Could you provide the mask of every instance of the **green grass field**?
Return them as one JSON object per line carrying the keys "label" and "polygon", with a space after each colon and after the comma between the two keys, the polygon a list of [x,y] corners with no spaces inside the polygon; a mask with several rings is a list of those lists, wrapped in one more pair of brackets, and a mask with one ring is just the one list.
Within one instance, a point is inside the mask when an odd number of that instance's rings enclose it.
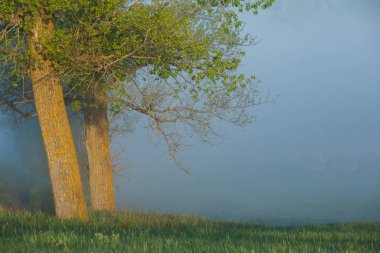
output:
{"label": "green grass field", "polygon": [[268,227],[260,225],[226,222],[210,221],[202,218],[176,215],[146,214],[129,212],[112,214],[92,214],[89,222],[85,223],[78,221],[60,221],[52,216],[40,213],[16,212],[0,212],[0,252],[140,252],[176,252],[180,253],[191,252],[245,252],[249,253],[258,252],[298,252],[302,253],[313,252],[361,252],[365,253],[380,252],[380,224],[368,223],[345,224],[339,225],[316,225],[289,227]]}

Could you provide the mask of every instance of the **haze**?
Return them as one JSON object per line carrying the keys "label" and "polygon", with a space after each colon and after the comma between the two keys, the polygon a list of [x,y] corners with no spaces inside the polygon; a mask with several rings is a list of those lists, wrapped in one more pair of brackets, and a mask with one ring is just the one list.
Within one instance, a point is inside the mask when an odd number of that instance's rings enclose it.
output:
{"label": "haze", "polygon": [[[261,81],[259,87],[263,97],[270,96],[275,102],[261,105],[251,110],[257,121],[248,127],[241,129],[222,122],[217,123],[217,129],[224,137],[213,141],[217,145],[206,145],[189,138],[185,140],[193,145],[183,149],[180,156],[193,175],[188,175],[167,160],[165,143],[153,137],[154,145],[150,141],[142,119],[133,124],[134,132],[113,139],[113,153],[122,175],[115,177],[117,186],[117,205],[119,209],[181,213],[206,216],[215,219],[263,222],[275,225],[309,223],[322,223],[356,221],[380,221],[380,28],[380,2],[376,0],[307,0],[277,0],[275,6],[255,16],[245,15],[246,31],[256,36],[259,42],[256,46],[246,48],[247,52],[241,71],[247,74],[255,74]],[[0,170],[9,172],[9,178],[16,178],[26,183],[32,178],[28,168],[47,167],[36,120],[15,127],[3,116],[0,134]],[[75,132],[80,132],[80,124],[74,124]],[[41,180],[47,180],[46,174]]]}

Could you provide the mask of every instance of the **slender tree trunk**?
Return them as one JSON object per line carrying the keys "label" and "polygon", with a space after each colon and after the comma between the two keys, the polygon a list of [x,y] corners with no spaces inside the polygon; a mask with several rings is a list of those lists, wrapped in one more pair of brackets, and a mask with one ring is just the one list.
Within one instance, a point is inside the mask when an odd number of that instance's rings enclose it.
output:
{"label": "slender tree trunk", "polygon": [[36,22],[28,37],[28,43],[30,54],[30,73],[32,84],[35,104],[47,157],[55,205],[56,215],[61,219],[78,218],[84,220],[88,219],[87,209],[84,196],[77,157],[72,135],[65,106],[61,82],[58,78],[52,75],[52,64],[41,56],[40,43],[41,38],[46,38],[52,35],[53,29],[53,25],[51,21],[39,17]]}
{"label": "slender tree trunk", "polygon": [[112,161],[110,151],[110,147],[109,124],[107,116],[107,104],[105,100],[105,96],[97,85],[93,85],[88,92],[87,97],[88,106],[85,110],[85,142],[89,165],[89,179],[91,202],[92,209],[99,211],[115,211],[115,203],[114,188],[112,168]]}

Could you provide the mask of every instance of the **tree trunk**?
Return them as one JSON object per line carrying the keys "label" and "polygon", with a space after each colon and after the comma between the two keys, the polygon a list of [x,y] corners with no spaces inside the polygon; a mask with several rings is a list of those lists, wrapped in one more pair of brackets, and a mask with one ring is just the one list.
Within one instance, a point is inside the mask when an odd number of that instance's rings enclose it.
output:
{"label": "tree trunk", "polygon": [[66,110],[61,82],[57,77],[52,75],[53,69],[51,63],[42,57],[41,53],[40,42],[41,38],[47,38],[52,35],[53,29],[53,25],[51,21],[39,17],[36,22],[28,37],[28,43],[30,54],[30,75],[32,82],[35,104],[47,158],[55,205],[56,215],[61,219],[78,218],[84,221],[88,219],[87,209],[84,196],[76,152]]}
{"label": "tree trunk", "polygon": [[85,122],[85,142],[89,165],[89,179],[91,202],[92,209],[99,211],[115,211],[115,203],[114,188],[112,168],[112,161],[110,151],[110,147],[109,124],[107,116],[107,104],[105,100],[105,96],[99,86],[94,85],[88,90],[87,99],[88,104],[84,114]]}

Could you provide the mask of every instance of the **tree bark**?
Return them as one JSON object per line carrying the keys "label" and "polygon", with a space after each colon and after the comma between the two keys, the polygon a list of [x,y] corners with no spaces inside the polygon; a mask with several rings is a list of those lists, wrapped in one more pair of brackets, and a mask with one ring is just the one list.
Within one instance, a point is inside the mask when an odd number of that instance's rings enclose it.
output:
{"label": "tree bark", "polygon": [[47,158],[55,205],[56,215],[61,219],[78,218],[84,221],[88,219],[87,209],[84,196],[77,157],[72,135],[64,102],[63,90],[59,78],[53,75],[53,70],[51,62],[43,58],[41,54],[40,42],[42,38],[47,38],[52,35],[53,27],[51,20],[38,17],[28,36],[28,44],[30,55],[30,72],[36,109],[38,116],[40,127]]}
{"label": "tree bark", "polygon": [[109,123],[107,115],[107,104],[105,100],[105,96],[99,86],[93,85],[87,92],[87,102],[88,104],[84,114],[85,122],[85,142],[89,165],[89,179],[91,203],[92,209],[98,211],[115,211],[115,203],[114,186],[112,168],[112,161],[110,151]]}

